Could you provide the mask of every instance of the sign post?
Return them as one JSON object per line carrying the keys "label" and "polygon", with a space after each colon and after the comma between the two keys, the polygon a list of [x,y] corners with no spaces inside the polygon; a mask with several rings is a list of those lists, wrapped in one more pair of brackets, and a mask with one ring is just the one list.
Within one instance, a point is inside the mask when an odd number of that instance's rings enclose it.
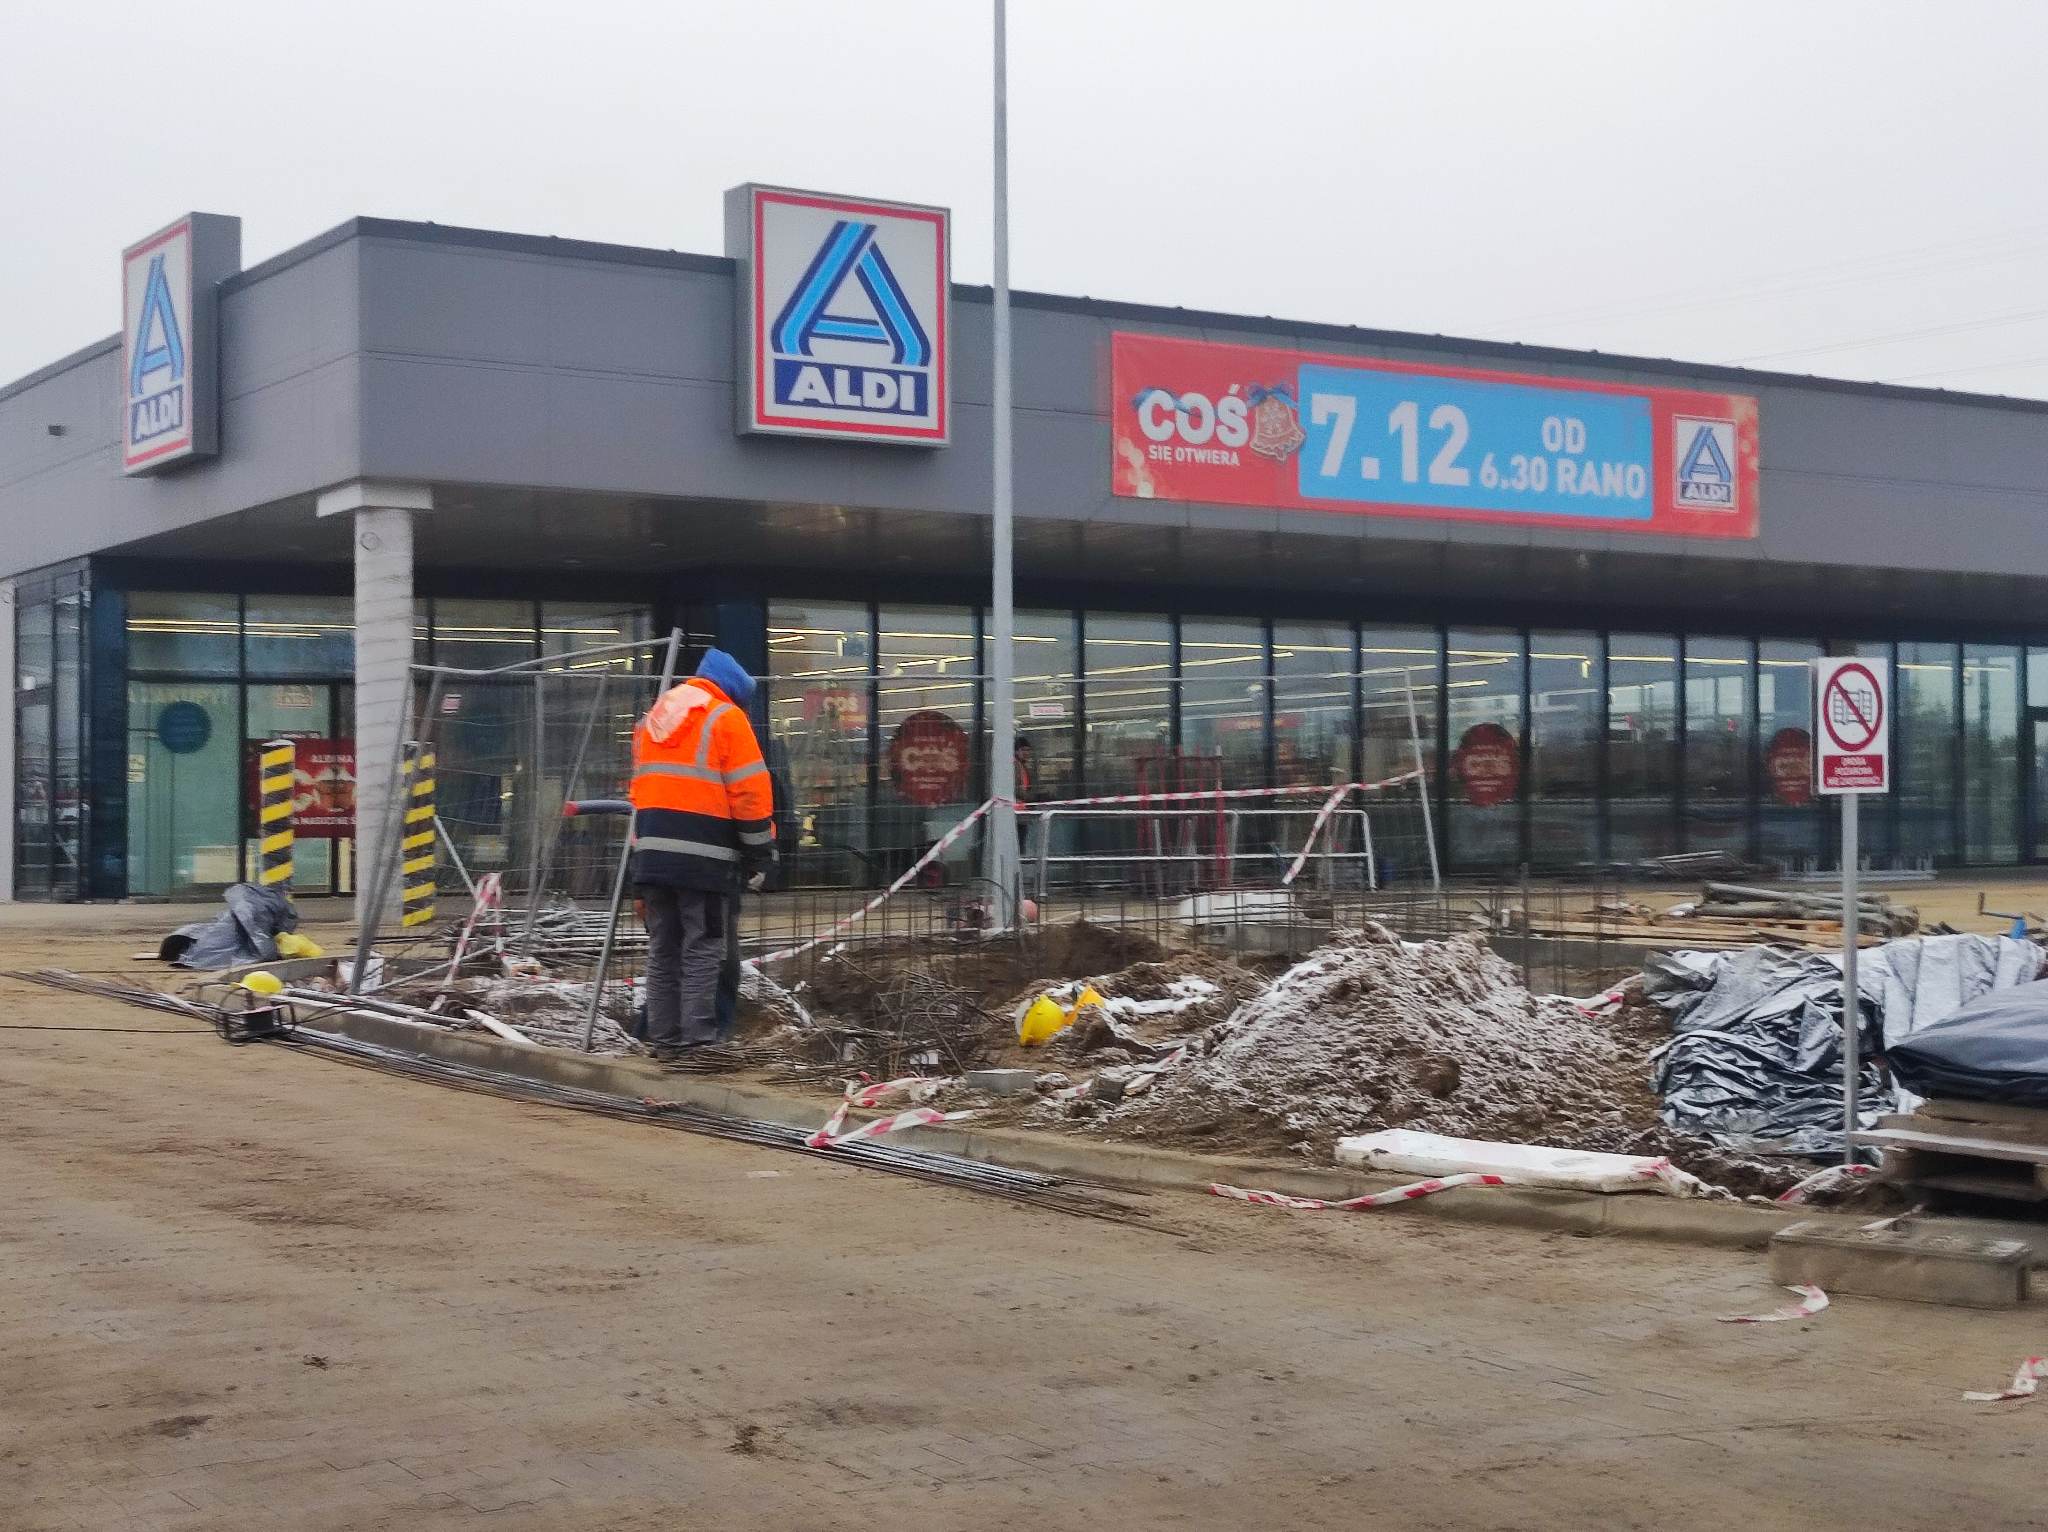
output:
{"label": "sign post", "polygon": [[1841,798],[1841,841],[1843,966],[1844,1164],[1855,1163],[1854,1136],[1858,1130],[1859,1035],[1861,1018],[1858,964],[1861,921],[1859,886],[1858,806],[1861,795],[1889,792],[1889,667],[1886,661],[1851,658],[1824,658],[1814,660],[1816,739],[1815,766],[1818,792]]}

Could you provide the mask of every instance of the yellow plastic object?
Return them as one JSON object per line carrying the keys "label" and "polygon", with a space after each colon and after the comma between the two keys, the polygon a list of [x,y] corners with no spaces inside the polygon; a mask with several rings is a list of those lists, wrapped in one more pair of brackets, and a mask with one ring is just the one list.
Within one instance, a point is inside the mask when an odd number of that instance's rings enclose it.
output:
{"label": "yellow plastic object", "polygon": [[1048,995],[1041,995],[1024,1010],[1018,1021],[1018,1039],[1021,1045],[1028,1047],[1042,1046],[1068,1024],[1069,1014]]}
{"label": "yellow plastic object", "polygon": [[261,996],[273,996],[281,992],[285,985],[276,975],[264,970],[258,970],[244,976],[240,982],[241,987]]}
{"label": "yellow plastic object", "polygon": [[1069,1004],[1062,1004],[1049,993],[1040,996],[1019,1016],[1018,1035],[1020,1044],[1027,1047],[1041,1046],[1073,1023],[1083,1007],[1102,1004],[1103,998],[1092,986],[1084,985],[1076,998]]}
{"label": "yellow plastic object", "polygon": [[287,959],[310,958],[320,958],[326,955],[323,948],[309,938],[296,932],[284,932],[275,936],[275,945],[280,956]]}

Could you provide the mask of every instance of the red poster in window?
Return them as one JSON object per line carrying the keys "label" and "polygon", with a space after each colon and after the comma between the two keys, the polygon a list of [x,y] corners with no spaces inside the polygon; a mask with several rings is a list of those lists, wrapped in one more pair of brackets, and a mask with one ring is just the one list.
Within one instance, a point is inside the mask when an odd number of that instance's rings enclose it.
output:
{"label": "red poster in window", "polygon": [[1518,742],[1510,732],[1498,724],[1480,723],[1466,730],[1452,756],[1452,773],[1462,783],[1464,800],[1476,807],[1492,807],[1512,800],[1518,793],[1520,768]]}
{"label": "red poster in window", "polygon": [[1770,738],[1765,757],[1766,773],[1773,796],[1784,805],[1797,808],[1809,805],[1813,799],[1813,743],[1811,734],[1803,728],[1789,727],[1778,731]]}
{"label": "red poster in window", "polygon": [[[355,749],[353,739],[307,738],[286,734],[277,737],[290,739],[295,749],[294,834],[301,839],[349,839],[355,835]],[[252,835],[259,794],[257,783],[257,758],[265,741],[246,741],[245,746],[245,816]]]}
{"label": "red poster in window", "polygon": [[971,743],[965,730],[944,712],[922,709],[907,716],[891,738],[886,757],[891,778],[899,793],[909,802],[926,808],[959,801],[965,796],[971,765]]}

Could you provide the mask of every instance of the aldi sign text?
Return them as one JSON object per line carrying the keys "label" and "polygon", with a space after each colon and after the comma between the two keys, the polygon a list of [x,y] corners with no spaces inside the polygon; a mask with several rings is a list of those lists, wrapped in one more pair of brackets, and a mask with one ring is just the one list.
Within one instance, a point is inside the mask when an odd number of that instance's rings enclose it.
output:
{"label": "aldi sign text", "polygon": [[742,265],[738,424],[742,432],[942,445],[948,438],[948,364],[949,226],[947,210],[747,185],[727,193],[727,249]]}
{"label": "aldi sign text", "polygon": [[152,472],[193,457],[212,455],[218,448],[218,336],[215,285],[239,267],[239,219],[192,213],[123,252],[122,437],[124,472]]}
{"label": "aldi sign text", "polygon": [[1754,537],[1758,526],[1759,412],[1755,398],[1310,354],[1120,333],[1113,338],[1113,489],[1120,496],[1278,508],[1725,538]]}

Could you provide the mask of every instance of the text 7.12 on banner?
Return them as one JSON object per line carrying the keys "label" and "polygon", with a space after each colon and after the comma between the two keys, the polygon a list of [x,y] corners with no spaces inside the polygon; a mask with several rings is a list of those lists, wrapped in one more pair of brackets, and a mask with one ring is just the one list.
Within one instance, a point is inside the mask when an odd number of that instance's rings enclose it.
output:
{"label": "text 7.12 on banner", "polygon": [[1754,537],[1758,527],[1758,401],[1748,397],[1239,346],[1119,333],[1112,338],[1114,493],[1123,496],[1330,512],[1716,538]]}

